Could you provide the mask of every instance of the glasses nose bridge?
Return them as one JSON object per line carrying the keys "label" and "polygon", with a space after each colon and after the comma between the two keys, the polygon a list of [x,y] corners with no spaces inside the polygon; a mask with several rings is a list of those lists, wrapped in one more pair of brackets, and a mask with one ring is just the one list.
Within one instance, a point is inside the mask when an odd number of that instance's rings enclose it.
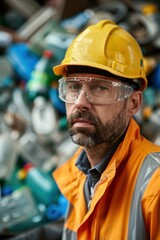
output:
{"label": "glasses nose bridge", "polygon": [[88,95],[87,91],[88,93],[87,89],[88,90],[87,84],[88,85],[87,83],[89,82],[86,80],[82,80],[81,82],[80,80],[81,86],[81,87],[78,92],[78,96],[77,96],[78,98],[82,91],[83,92],[84,92],[86,96]]}
{"label": "glasses nose bridge", "polygon": [[82,88],[79,90],[84,92],[87,93],[87,91],[88,85],[86,80],[85,79],[82,83]]}
{"label": "glasses nose bridge", "polygon": [[86,98],[87,102],[91,102],[89,100],[89,96],[87,90],[86,82],[85,81],[82,85],[82,87],[79,91],[76,99],[76,102],[78,102],[82,101],[85,96],[85,100]]}

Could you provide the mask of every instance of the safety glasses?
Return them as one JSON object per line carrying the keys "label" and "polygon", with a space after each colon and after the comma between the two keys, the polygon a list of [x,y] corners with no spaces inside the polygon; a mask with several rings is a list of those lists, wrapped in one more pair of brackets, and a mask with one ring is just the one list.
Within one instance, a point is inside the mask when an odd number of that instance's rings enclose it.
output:
{"label": "safety glasses", "polygon": [[111,104],[120,101],[127,98],[131,95],[133,91],[133,87],[123,83],[105,79],[89,77],[64,77],[66,78],[61,78],[59,81],[59,98],[63,101],[67,103],[75,103],[81,93],[85,94],[86,97],[90,103],[98,105],[102,105]]}

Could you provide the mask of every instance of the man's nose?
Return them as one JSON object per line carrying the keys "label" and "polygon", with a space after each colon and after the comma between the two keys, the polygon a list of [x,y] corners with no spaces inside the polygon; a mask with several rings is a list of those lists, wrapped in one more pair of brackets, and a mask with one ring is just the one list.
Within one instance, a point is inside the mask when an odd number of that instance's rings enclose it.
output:
{"label": "man's nose", "polygon": [[79,93],[75,102],[76,105],[81,105],[86,106],[90,105],[90,103],[88,99],[87,94],[85,89],[81,89]]}

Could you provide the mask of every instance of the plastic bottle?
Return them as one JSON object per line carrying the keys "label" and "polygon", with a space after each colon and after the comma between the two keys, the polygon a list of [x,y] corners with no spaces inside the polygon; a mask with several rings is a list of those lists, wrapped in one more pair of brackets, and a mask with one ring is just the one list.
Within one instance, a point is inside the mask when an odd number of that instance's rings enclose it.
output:
{"label": "plastic bottle", "polygon": [[57,125],[57,120],[58,118],[57,113],[51,103],[41,96],[39,96],[35,98],[31,114],[32,119],[32,123],[34,130],[37,133],[35,134],[49,136],[53,134],[53,132]]}
{"label": "plastic bottle", "polygon": [[19,189],[18,189],[11,194],[1,198],[0,205],[0,231],[5,229],[9,231],[9,230],[13,231],[16,229],[19,231],[26,229],[24,228],[32,227],[37,224],[43,220],[43,216],[42,214],[37,207],[30,190],[28,187],[23,187]]}
{"label": "plastic bottle", "polygon": [[10,62],[13,69],[16,74],[17,77],[21,80],[23,79],[26,83],[31,78],[31,74],[35,67],[35,66],[39,60],[39,56],[32,51],[27,43],[20,42],[18,43],[11,44],[11,46],[7,49],[6,54],[9,61]]}
{"label": "plastic bottle", "polygon": [[48,95],[48,89],[50,85],[53,78],[53,74],[52,70],[53,64],[53,52],[49,50],[45,50],[42,56],[35,66],[35,69],[32,71],[31,78],[28,82],[27,87],[29,95],[30,98],[33,99],[38,95],[44,95],[44,96]]}
{"label": "plastic bottle", "polygon": [[47,100],[43,97],[39,96],[35,98],[31,114],[32,124],[34,130],[40,142],[46,144],[50,142],[59,143],[65,137],[62,135],[66,134],[64,132],[67,128],[66,116],[60,118],[58,115],[58,111],[55,108],[51,103],[51,102]]}
{"label": "plastic bottle", "polygon": [[14,170],[17,158],[17,151],[16,147],[9,134],[7,133],[1,133],[0,136],[0,178],[1,180],[5,180],[10,178]]}
{"label": "plastic bottle", "polygon": [[37,200],[38,201],[47,205],[54,203],[56,203],[59,197],[60,192],[53,178],[48,173],[43,171],[39,168],[36,167],[29,163],[24,166],[24,167],[27,172],[26,182],[27,186],[29,186],[33,194]]}
{"label": "plastic bottle", "polygon": [[[29,130],[30,131],[26,131],[26,133],[22,135],[22,137],[18,140],[17,145],[17,147],[19,151],[20,156],[25,160],[32,163],[37,166],[43,169],[47,163],[48,164],[50,162],[53,156],[53,153],[52,153],[43,147],[42,143],[41,145],[37,138],[37,135]],[[55,165],[54,162],[53,165]]]}

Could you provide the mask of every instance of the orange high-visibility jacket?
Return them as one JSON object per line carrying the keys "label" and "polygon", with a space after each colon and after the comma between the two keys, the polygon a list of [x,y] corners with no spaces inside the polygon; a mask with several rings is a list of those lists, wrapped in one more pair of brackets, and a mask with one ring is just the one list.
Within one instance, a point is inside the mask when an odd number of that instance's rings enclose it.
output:
{"label": "orange high-visibility jacket", "polygon": [[139,127],[133,118],[130,123],[130,124],[124,139],[118,147],[104,172],[102,174],[100,179],[94,189],[94,193],[89,210],[87,210],[83,192],[84,183],[86,179],[86,175],[75,166],[75,163],[79,154],[83,148],[79,148],[75,155],[71,159],[55,170],[53,177],[54,176],[61,191],[69,201],[71,207],[64,226],[64,239],[70,240],[74,239],[83,240],[146,240],[144,239],[156,240],[160,239],[160,147],[148,141],[148,140],[141,136]]}

